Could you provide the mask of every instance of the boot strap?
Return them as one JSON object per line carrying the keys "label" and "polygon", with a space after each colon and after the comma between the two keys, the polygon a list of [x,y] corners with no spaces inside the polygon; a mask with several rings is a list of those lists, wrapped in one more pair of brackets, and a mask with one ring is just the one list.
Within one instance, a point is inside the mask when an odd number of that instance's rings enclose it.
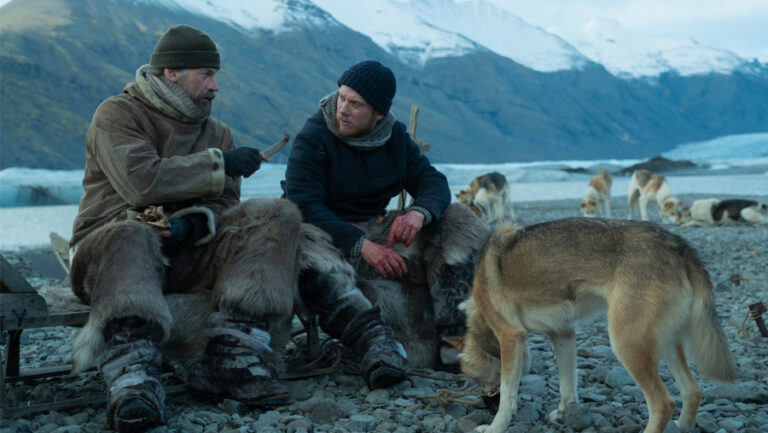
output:
{"label": "boot strap", "polygon": [[108,387],[107,393],[108,401],[108,420],[113,427],[115,413],[121,402],[134,398],[139,398],[154,407],[163,423],[165,419],[164,412],[165,391],[160,381],[161,371],[161,353],[156,344],[148,340],[136,340],[130,342],[108,347],[98,360],[99,368]]}

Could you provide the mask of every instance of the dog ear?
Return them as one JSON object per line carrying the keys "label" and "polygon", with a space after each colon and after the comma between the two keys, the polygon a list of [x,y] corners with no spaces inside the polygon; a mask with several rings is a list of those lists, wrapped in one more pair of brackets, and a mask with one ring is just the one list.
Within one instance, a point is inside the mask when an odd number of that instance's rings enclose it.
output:
{"label": "dog ear", "polygon": [[459,352],[463,352],[465,347],[464,340],[464,336],[460,336],[462,337],[442,337],[442,340],[456,348]]}

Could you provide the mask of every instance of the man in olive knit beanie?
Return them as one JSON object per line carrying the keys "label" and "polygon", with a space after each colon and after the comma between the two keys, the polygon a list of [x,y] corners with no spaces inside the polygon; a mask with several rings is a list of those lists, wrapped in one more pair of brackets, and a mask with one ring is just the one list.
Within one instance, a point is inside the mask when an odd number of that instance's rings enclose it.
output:
{"label": "man in olive knit beanie", "polygon": [[211,38],[202,31],[186,25],[179,25],[169,29],[157,43],[151,56],[150,65],[157,68],[181,69],[198,68],[213,68],[218,70],[220,66],[220,58],[217,47]]}
{"label": "man in olive knit beanie", "polygon": [[[259,167],[263,159],[258,149],[236,148],[229,127],[209,114],[218,89],[216,75],[221,65],[218,47],[207,34],[190,26],[180,25],[168,29],[158,41],[148,64],[137,69],[135,80],[126,85],[123,92],[104,101],[97,109],[87,132],[84,189],[70,244],[72,248],[72,288],[82,301],[91,305],[89,320],[75,342],[74,359],[77,368],[84,369],[96,363],[108,386],[108,424],[119,432],[141,431],[164,422],[164,391],[160,382],[161,348],[168,340],[173,323],[171,312],[162,295],[169,289],[184,291],[196,287],[194,281],[207,268],[195,260],[211,255],[215,249],[241,248],[223,243],[215,235],[222,224],[245,225],[248,221],[227,220],[227,211],[239,207],[240,183],[235,177],[252,175]],[[130,212],[149,213],[160,208],[164,214],[158,216],[168,224],[158,230],[127,217]]]}
{"label": "man in olive knit beanie", "polygon": [[[217,398],[230,398],[254,405],[271,406],[285,403],[290,395],[278,375],[284,369],[282,353],[290,336],[297,287],[303,275],[328,282],[335,299],[345,299],[344,315],[364,318],[345,328],[323,328],[334,338],[344,338],[352,351],[362,354],[360,364],[368,386],[375,389],[403,379],[408,370],[398,367],[395,371],[380,358],[364,356],[372,342],[391,342],[391,332],[369,320],[371,305],[357,287],[354,272],[322,231],[302,222],[300,211],[292,202],[277,198],[240,199],[241,179],[257,171],[264,157],[256,148],[236,147],[229,127],[211,115],[211,106],[219,89],[216,77],[222,63],[217,46],[205,32],[183,24],[169,29],[157,43],[148,65],[141,66],[122,92],[101,102],[87,131],[84,188],[71,239],[71,285],[76,295],[91,307],[88,321],[75,340],[73,358],[76,371],[97,365],[107,385],[107,423],[120,433],[144,431],[165,422],[165,392],[160,380],[163,358],[182,355],[176,364],[191,390]],[[327,302],[311,307],[311,298],[302,304],[334,316],[338,308]],[[321,327],[330,320],[321,316]]]}
{"label": "man in olive knit beanie", "polygon": [[[469,295],[475,257],[487,237],[487,229],[467,208],[452,204],[446,177],[434,167],[407,133],[405,125],[395,119],[390,109],[396,92],[396,78],[389,68],[374,59],[354,64],[344,71],[337,80],[338,89],[320,100],[318,112],[309,119],[296,137],[287,165],[285,187],[287,198],[297,204],[305,220],[325,230],[356,269],[360,278],[369,281],[387,279],[400,281],[403,288],[419,287],[420,293],[390,290],[376,296],[377,302],[394,329],[409,329],[424,339],[423,344],[406,347],[410,361],[416,367],[441,367],[449,363],[452,370],[458,368],[455,349],[444,346],[443,354],[436,353],[435,346],[442,345],[443,337],[463,336],[465,317],[458,307]],[[414,198],[409,206],[401,210],[388,210],[389,202],[404,189]],[[403,305],[421,305],[423,299],[429,300],[422,308],[416,307],[418,317],[410,317],[406,311],[393,305],[404,300]],[[422,332],[414,330],[413,325],[429,323]],[[415,354],[429,352],[435,356],[418,359]],[[392,287],[391,283],[371,286]]]}

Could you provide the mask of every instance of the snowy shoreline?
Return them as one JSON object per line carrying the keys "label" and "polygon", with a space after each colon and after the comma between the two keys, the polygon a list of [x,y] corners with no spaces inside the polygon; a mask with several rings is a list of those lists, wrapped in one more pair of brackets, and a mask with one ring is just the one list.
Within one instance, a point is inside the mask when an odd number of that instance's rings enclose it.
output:
{"label": "snowy shoreline", "polygon": [[[12,250],[27,247],[43,247],[49,244],[49,232],[56,232],[69,239],[77,210],[77,205],[60,205],[11,207],[0,207],[0,250]],[[733,198],[760,199],[768,194],[768,174],[725,174],[721,175],[666,175],[672,189],[680,199],[689,203],[695,198]],[[510,182],[510,196],[514,204],[543,200],[563,201],[571,203],[577,211],[569,216],[579,216],[578,206],[590,177],[584,174],[571,174],[558,170],[538,169],[527,173],[538,178],[527,181]],[[260,197],[276,197],[280,195],[279,181],[284,173],[279,170],[271,170],[260,173],[263,177],[243,186],[243,198]],[[497,167],[483,165],[470,169],[464,166],[458,169],[445,168],[453,197],[475,177]],[[618,206],[625,205],[629,176],[614,176],[612,195]],[[558,173],[567,176],[562,181],[555,178]],[[391,209],[397,205],[397,197],[390,204]]]}

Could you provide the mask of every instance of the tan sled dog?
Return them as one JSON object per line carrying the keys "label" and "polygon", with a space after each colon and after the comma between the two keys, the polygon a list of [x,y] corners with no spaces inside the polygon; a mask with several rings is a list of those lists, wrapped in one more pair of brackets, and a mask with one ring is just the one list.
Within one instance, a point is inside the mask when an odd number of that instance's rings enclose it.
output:
{"label": "tan sled dog", "polygon": [[505,176],[497,172],[492,172],[477,177],[467,186],[459,192],[456,196],[459,202],[467,206],[485,223],[490,227],[495,227],[505,223],[513,221],[514,215],[509,194],[509,186]]}
{"label": "tan sled dog", "polygon": [[675,410],[675,405],[658,373],[659,360],[663,359],[682,394],[682,408],[678,426],[683,433],[693,426],[701,397],[701,389],[688,368],[683,347],[688,342],[701,373],[714,380],[732,381],[736,373],[726,340],[717,318],[713,291],[708,274],[692,248],[681,238],[649,223],[589,218],[571,218],[522,228],[505,227],[495,232],[486,245],[476,269],[471,297],[465,304],[468,330],[459,346],[462,371],[487,388],[501,383],[499,410],[485,433],[502,433],[517,410],[517,393],[527,332],[545,332],[552,338],[560,377],[560,404],[549,416],[553,421],[561,418],[567,405],[577,403],[576,351],[574,322],[606,309],[609,335],[613,351],[643,392],[650,416],[644,433],[661,433]]}
{"label": "tan sled dog", "polygon": [[607,218],[611,218],[610,198],[610,191],[612,184],[612,178],[610,174],[607,170],[601,170],[591,178],[580,205],[582,213],[587,217],[594,217],[602,209],[603,216]]}
{"label": "tan sled dog", "polygon": [[665,218],[671,222],[676,223],[678,211],[684,203],[676,198],[669,187],[668,183],[663,175],[653,174],[647,170],[641,169],[634,172],[629,184],[628,196],[629,204],[629,208],[628,219],[632,219],[633,215],[638,211],[638,204],[642,221],[648,221],[647,209],[649,201],[655,201],[657,205],[663,222]]}

